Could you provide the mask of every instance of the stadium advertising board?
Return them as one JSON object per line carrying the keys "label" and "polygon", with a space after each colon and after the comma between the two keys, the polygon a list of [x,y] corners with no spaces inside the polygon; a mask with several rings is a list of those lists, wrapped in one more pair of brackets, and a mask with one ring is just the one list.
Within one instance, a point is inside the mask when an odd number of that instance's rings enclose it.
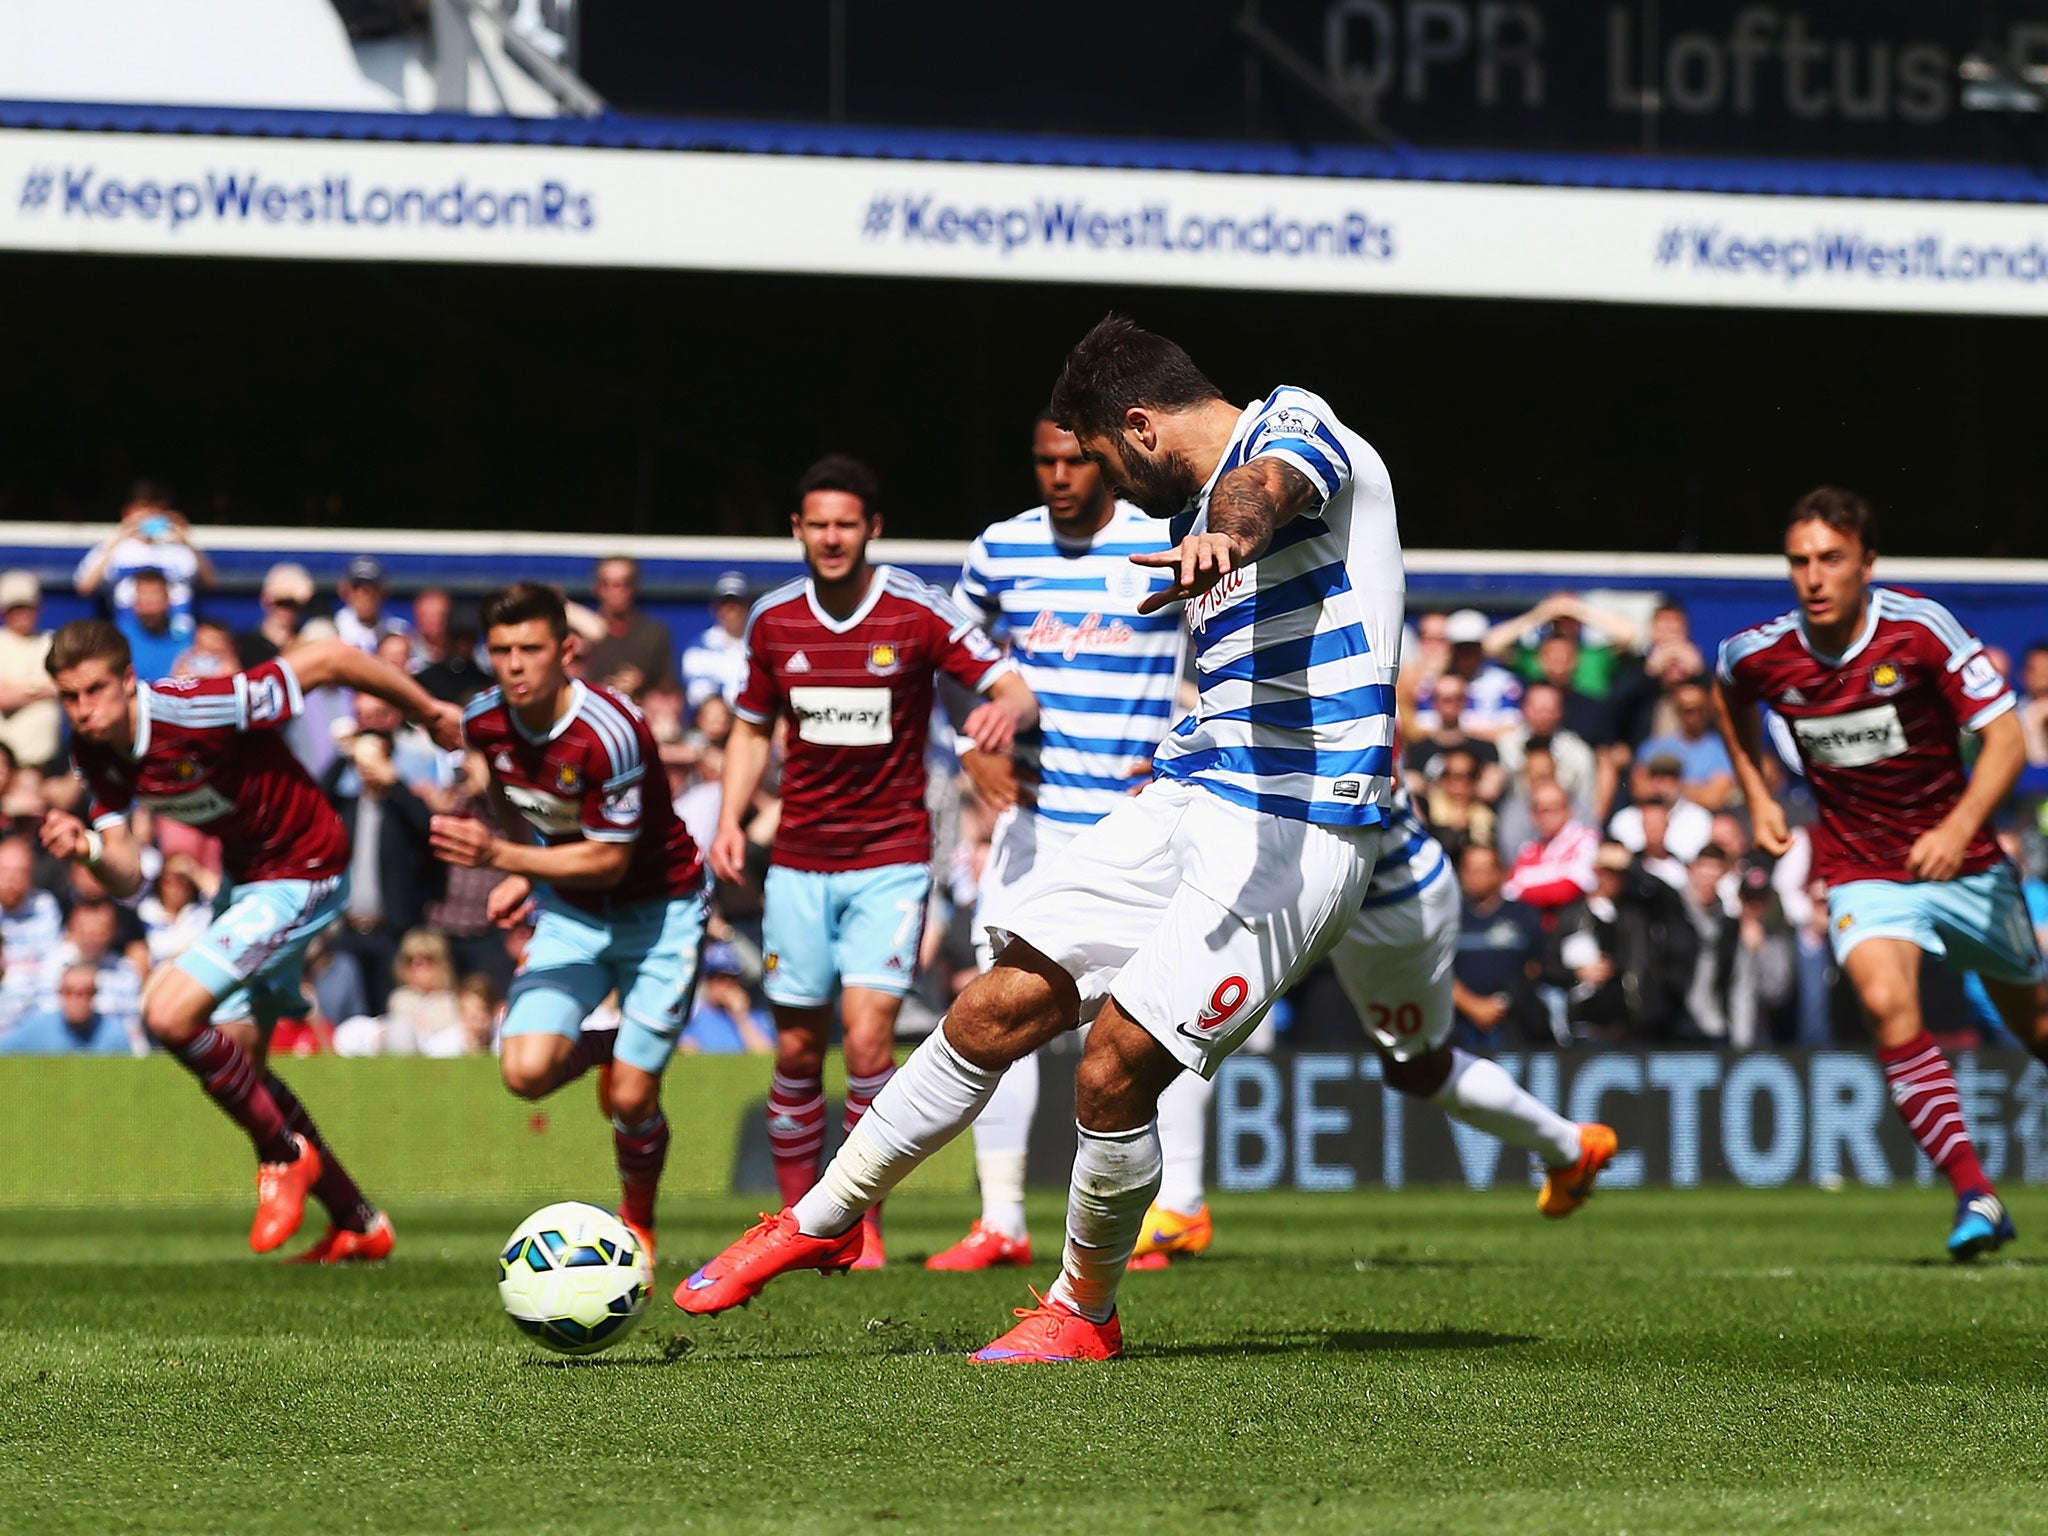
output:
{"label": "stadium advertising board", "polygon": [[1931,203],[704,153],[46,132],[0,131],[0,247],[137,254],[555,264],[1770,307],[2048,314],[2048,211],[2033,205]]}
{"label": "stadium advertising board", "polygon": [[[1935,1177],[1891,1107],[1881,1067],[1867,1052],[1596,1051],[1502,1055],[1500,1064],[1539,1098],[1574,1120],[1613,1124],[1624,1149],[1601,1179],[1602,1189],[1654,1186],[1930,1183]],[[1384,1089],[1376,1054],[1240,1054],[1228,1059],[1216,1078],[1210,1143],[1214,1184],[1223,1190],[1322,1190],[1460,1183],[1479,1190],[1525,1179],[1528,1160],[1489,1135],[1449,1120],[1437,1107]],[[2048,1073],[2021,1053],[1966,1053],[1953,1059],[1959,1095],[1978,1153],[1994,1180],[2048,1183]],[[1072,1155],[1071,1119],[1050,1096],[1071,1094],[1071,1074],[1046,1071],[1032,1163],[1034,1178],[1063,1183]]]}

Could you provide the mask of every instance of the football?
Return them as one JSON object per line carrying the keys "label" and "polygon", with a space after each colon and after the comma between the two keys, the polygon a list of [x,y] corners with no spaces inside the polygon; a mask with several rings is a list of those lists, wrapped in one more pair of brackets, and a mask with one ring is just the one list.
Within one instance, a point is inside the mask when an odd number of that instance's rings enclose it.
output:
{"label": "football", "polygon": [[610,1211],[582,1202],[561,1202],[544,1207],[522,1222],[499,1253],[499,1294],[508,1316],[521,1331],[549,1349],[566,1354],[592,1354],[612,1346],[629,1334],[649,1305],[653,1275],[652,1259],[633,1232]]}

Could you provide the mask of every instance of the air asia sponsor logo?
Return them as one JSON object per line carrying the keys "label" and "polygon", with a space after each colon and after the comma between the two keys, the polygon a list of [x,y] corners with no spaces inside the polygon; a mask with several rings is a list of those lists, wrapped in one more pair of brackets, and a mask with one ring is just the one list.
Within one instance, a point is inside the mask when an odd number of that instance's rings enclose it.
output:
{"label": "air asia sponsor logo", "polygon": [[1230,571],[1211,589],[1188,602],[1186,608],[1188,629],[1198,635],[1204,631],[1208,622],[1233,604],[1244,590],[1252,584],[1254,567]]}
{"label": "air asia sponsor logo", "polygon": [[25,214],[52,212],[69,222],[154,224],[173,232],[189,224],[272,226],[443,228],[591,231],[598,223],[594,197],[550,178],[528,186],[483,186],[462,178],[436,186],[360,182],[346,174],[306,180],[277,180],[255,171],[198,171],[188,178],[125,177],[104,173],[95,165],[41,165],[28,171],[18,195],[18,209]]}
{"label": "air asia sponsor logo", "polygon": [[1071,661],[1083,652],[1104,652],[1123,648],[1135,641],[1135,631],[1121,619],[1105,620],[1101,613],[1087,613],[1078,624],[1069,623],[1048,610],[1041,610],[1028,628],[1016,638],[1019,646],[1032,653],[1057,653]]}
{"label": "air asia sponsor logo", "polygon": [[1837,767],[1863,767],[1901,755],[1907,750],[1907,739],[1896,706],[1887,704],[1828,717],[1794,720],[1793,727],[1805,756],[1811,761]]}
{"label": "air asia sponsor logo", "polygon": [[870,746],[887,744],[892,738],[891,696],[887,688],[800,687],[789,689],[790,702],[801,739],[821,746]]}

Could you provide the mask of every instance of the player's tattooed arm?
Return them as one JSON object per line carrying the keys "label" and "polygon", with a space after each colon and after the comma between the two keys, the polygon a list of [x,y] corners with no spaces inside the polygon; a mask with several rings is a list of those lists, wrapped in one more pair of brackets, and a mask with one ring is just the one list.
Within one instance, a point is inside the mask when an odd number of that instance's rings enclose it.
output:
{"label": "player's tattooed arm", "polygon": [[1262,455],[1224,476],[1210,494],[1205,532],[1187,535],[1173,551],[1131,556],[1135,564],[1165,567],[1174,572],[1174,585],[1150,595],[1139,607],[1144,614],[1210,590],[1228,574],[1256,561],[1266,551],[1276,530],[1320,503],[1321,495],[1305,475],[1280,458]]}

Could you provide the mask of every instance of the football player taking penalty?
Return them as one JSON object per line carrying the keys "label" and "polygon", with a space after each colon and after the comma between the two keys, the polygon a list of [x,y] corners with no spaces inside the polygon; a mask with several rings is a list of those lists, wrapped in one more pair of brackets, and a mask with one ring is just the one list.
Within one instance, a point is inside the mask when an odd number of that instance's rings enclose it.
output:
{"label": "football player taking penalty", "polygon": [[[2048,1062],[2048,983],[2017,875],[1989,832],[1987,820],[2015,787],[2025,756],[2015,696],[1978,639],[1939,603],[1904,589],[1871,584],[1878,542],[1874,514],[1861,496],[1821,487],[1793,506],[1783,539],[1796,609],[1723,642],[1715,695],[1720,727],[1751,811],[1757,845],[1775,857],[1792,847],[1787,820],[1766,779],[1758,703],[1787,721],[1819,811],[1812,836],[1814,873],[1827,884],[1832,947],[1868,1018],[1895,1105],[1921,1150],[1951,1182],[1957,1204],[1947,1249],[1959,1261],[1995,1250],[2016,1236],[2014,1224],[1974,1151],[1948,1061],[1922,1023],[1918,979],[1922,952],[1945,957],[1956,970],[1976,971],[2012,1034]],[[1966,730],[1982,742],[1973,772],[1965,772],[1959,741]]]}
{"label": "football player taking penalty", "polygon": [[980,1113],[1007,1066],[1093,1014],[1076,1081],[1078,1136],[1061,1273],[1044,1298],[974,1359],[1002,1363],[1113,1358],[1123,1352],[1116,1291],[1162,1171],[1155,1117],[1160,1092],[1183,1070],[1210,1077],[1272,1005],[1339,937],[1366,892],[1393,764],[1393,695],[1405,587],[1390,481],[1379,455],[1308,391],[1286,386],[1244,408],[1229,402],[1178,346],[1112,315],[1072,349],[1051,407],[1127,499],[1170,524],[1175,548],[1131,558],[1173,578],[1139,605],[1147,613],[1181,601],[1196,649],[1200,702],[1160,743],[1154,780],[1053,857],[1007,914],[1008,943],[885,1089],[810,1194],[746,1234],[677,1289],[678,1305],[705,1314],[745,1303],[782,1272],[848,1267],[858,1250],[860,1214]]}

